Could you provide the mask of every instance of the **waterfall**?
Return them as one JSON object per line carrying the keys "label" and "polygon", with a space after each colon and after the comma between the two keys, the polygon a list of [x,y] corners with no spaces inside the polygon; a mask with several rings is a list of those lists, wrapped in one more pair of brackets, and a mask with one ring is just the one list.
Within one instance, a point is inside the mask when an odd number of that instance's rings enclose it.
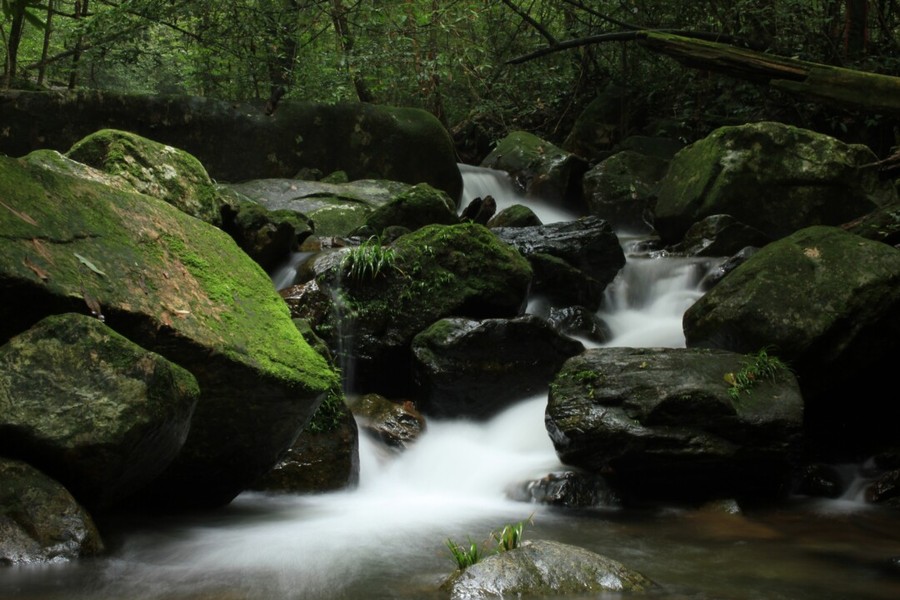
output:
{"label": "waterfall", "polygon": [[462,174],[464,184],[461,203],[463,209],[475,198],[483,198],[489,195],[493,197],[496,202],[498,212],[515,204],[521,204],[527,206],[540,218],[542,223],[548,224],[573,220],[578,214],[545,200],[525,197],[516,187],[507,173],[503,171],[470,165],[460,164],[459,167]]}

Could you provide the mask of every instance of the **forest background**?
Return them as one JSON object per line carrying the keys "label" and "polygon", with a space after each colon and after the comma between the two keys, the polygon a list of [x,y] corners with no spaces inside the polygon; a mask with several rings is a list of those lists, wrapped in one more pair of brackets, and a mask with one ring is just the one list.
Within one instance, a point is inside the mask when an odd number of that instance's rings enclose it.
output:
{"label": "forest background", "polygon": [[[125,93],[192,95],[255,104],[270,113],[285,99],[321,102],[360,101],[427,109],[459,139],[477,140],[483,149],[513,130],[526,130],[552,142],[562,142],[583,109],[600,94],[614,90],[621,107],[616,113],[618,138],[633,134],[665,136],[691,142],[719,126],[772,119],[820,131],[847,141],[866,143],[882,156],[896,150],[900,133],[897,116],[819,104],[753,82],[683,66],[635,42],[632,33],[642,30],[661,30],[716,40],[770,54],[890,75],[900,75],[900,0],[233,0],[2,0],[3,87],[27,89],[94,89]],[[539,50],[549,50],[532,60],[514,60]]]}

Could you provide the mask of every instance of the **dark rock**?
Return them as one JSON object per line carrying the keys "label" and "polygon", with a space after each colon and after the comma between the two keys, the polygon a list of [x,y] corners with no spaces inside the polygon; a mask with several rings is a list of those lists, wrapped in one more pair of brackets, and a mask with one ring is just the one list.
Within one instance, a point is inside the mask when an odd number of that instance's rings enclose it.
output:
{"label": "dark rock", "polygon": [[711,215],[692,225],[686,233],[682,242],[671,249],[675,252],[689,256],[723,257],[733,255],[746,247],[762,247],[773,240],[764,233],[737,221],[729,215]]}
{"label": "dark rock", "polygon": [[9,564],[55,563],[100,554],[105,548],[97,529],[91,517],[75,500],[63,486],[25,463],[0,457],[0,565]]}
{"label": "dark rock", "polygon": [[598,316],[596,312],[582,306],[572,306],[563,308],[555,308],[551,307],[547,318],[549,323],[564,334],[585,338],[599,344],[607,343],[612,337],[612,333],[608,325]]}
{"label": "dark rock", "polygon": [[532,502],[540,504],[573,508],[611,507],[619,505],[620,501],[618,497],[602,476],[598,475],[570,471],[558,474],[550,474],[540,479],[530,481],[511,488],[507,492],[508,497],[513,500],[523,502]]}
{"label": "dark rock", "polygon": [[773,380],[760,378],[747,392],[736,389],[727,379],[744,368],[746,357],[731,352],[675,348],[667,349],[595,348],[567,360],[551,385],[546,417],[547,428],[562,462],[595,473],[610,473],[610,483],[629,501],[668,499],[693,501],[728,496],[774,498],[785,495],[802,443],[803,405],[796,379],[788,370],[779,371]]}
{"label": "dark rock", "polygon": [[397,450],[403,450],[416,441],[426,428],[426,421],[411,401],[395,402],[378,394],[366,394],[352,403],[353,414],[360,420],[362,428],[374,438],[380,441],[390,448]]}
{"label": "dark rock", "polygon": [[621,151],[602,161],[585,173],[583,182],[585,199],[589,214],[605,219],[618,231],[626,231],[634,233],[648,233],[653,231],[652,220],[652,212],[656,199],[656,188],[666,172],[669,164],[666,160],[629,151]]}
{"label": "dark rock", "polygon": [[72,313],[48,317],[0,348],[0,447],[0,453],[30,462],[66,485],[80,502],[93,510],[107,509],[152,482],[177,456],[188,434],[191,417],[201,392],[193,375],[160,356],[136,346],[93,317]]}
{"label": "dark rock", "polygon": [[539,226],[543,224],[540,219],[531,208],[520,204],[515,204],[500,211],[488,220],[487,225],[489,228],[512,227],[520,227]]}
{"label": "dark rock", "polygon": [[458,418],[463,417],[484,418],[495,414],[515,401],[547,390],[547,384],[565,360],[583,351],[582,343],[560,334],[542,319],[532,314],[510,319],[489,319],[478,321],[459,318],[449,318],[438,321],[414,337],[412,344],[415,393],[422,411],[429,416]]}

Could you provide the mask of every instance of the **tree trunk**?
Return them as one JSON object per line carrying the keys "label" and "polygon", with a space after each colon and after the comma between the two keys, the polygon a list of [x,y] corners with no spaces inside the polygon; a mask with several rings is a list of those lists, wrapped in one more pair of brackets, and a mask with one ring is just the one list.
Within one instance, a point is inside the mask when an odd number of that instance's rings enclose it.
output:
{"label": "tree trunk", "polygon": [[868,0],[847,0],[846,5],[844,32],[844,50],[846,58],[851,59],[855,59],[860,57],[865,53],[868,39],[868,29],[867,25],[868,13]]}
{"label": "tree trunk", "polygon": [[22,37],[22,32],[24,27],[25,13],[25,2],[12,3],[13,11],[9,37],[7,45],[7,58],[4,82],[4,87],[9,88],[15,78],[17,70],[18,50]]}
{"label": "tree trunk", "polygon": [[[68,89],[73,89],[77,86],[78,70],[83,44],[83,36],[79,36],[75,43],[72,59],[72,64],[68,84]],[[88,16],[89,0],[75,0],[73,18],[77,20]]]}
{"label": "tree trunk", "polygon": [[813,100],[853,108],[861,108],[870,112],[900,115],[900,78],[820,64],[766,54],[718,43],[653,32],[641,32],[638,39],[642,45],[651,50],[668,55],[689,67],[705,69],[764,84]]}
{"label": "tree trunk", "polygon": [[374,102],[375,98],[362,76],[356,71],[354,61],[354,42],[346,15],[348,9],[343,6],[342,0],[332,0],[331,9],[331,16],[333,25],[344,60],[346,71],[352,82],[358,98],[362,102]]}
{"label": "tree trunk", "polygon": [[47,65],[46,61],[49,53],[49,49],[52,30],[52,19],[54,11],[55,0],[48,0],[47,5],[47,11],[40,66],[38,70],[37,83],[38,87],[42,85],[45,77]]}

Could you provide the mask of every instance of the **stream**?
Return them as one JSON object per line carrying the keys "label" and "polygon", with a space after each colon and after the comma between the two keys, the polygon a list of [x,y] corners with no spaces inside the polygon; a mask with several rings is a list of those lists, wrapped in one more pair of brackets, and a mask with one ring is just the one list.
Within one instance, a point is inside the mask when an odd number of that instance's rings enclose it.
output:
{"label": "stream", "polygon": [[[579,546],[609,556],[643,573],[661,586],[647,598],[673,600],[895,600],[900,597],[900,512],[863,503],[865,465],[841,465],[850,489],[846,497],[828,500],[796,496],[777,506],[748,508],[738,514],[712,508],[691,509],[674,506],[634,509],[610,506],[573,510],[507,500],[507,487],[562,469],[544,427],[545,396],[526,398],[488,422],[432,421],[422,438],[403,454],[387,454],[360,436],[360,486],[354,490],[314,495],[270,495],[246,492],[225,508],[201,514],[149,519],[124,519],[101,523],[110,552],[105,557],[58,564],[17,566],[0,568],[0,599],[59,600],[445,600],[448,595],[437,588],[455,567],[445,542],[485,542],[504,525],[526,520],[523,539],[549,539]],[[712,263],[705,260],[629,256],[625,268],[609,289],[601,313],[616,336],[607,345],[684,347],[680,316],[700,295],[698,283]],[[499,209],[516,198],[502,188],[503,177],[474,169],[464,171],[468,195],[493,194]],[[536,211],[546,222],[571,218],[570,214]],[[608,594],[565,597],[574,600],[623,598],[628,595]]]}

